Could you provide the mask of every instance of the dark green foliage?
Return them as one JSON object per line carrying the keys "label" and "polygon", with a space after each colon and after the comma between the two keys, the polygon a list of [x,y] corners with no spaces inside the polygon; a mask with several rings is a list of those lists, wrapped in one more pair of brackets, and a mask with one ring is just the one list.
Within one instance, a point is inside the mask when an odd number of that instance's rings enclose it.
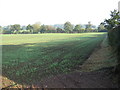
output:
{"label": "dark green foliage", "polygon": [[57,33],[65,33],[62,29],[58,27],[57,30],[56,28]]}
{"label": "dark green foliage", "polygon": [[33,29],[32,25],[29,24],[26,29],[26,30],[30,30],[31,33],[33,33]]}
{"label": "dark green foliage", "polygon": [[45,32],[47,29],[45,25],[41,25],[40,29],[40,33],[45,33]]}
{"label": "dark green foliage", "polygon": [[73,32],[77,32],[75,33],[81,32],[81,30],[82,26],[80,25],[76,25],[74,29],[73,28]]}
{"label": "dark green foliage", "polygon": [[119,22],[120,16],[118,14],[120,13],[116,11],[118,10],[113,10],[115,11],[111,12],[111,18],[107,20],[105,20],[106,26],[106,27],[108,30],[108,34],[109,44],[112,48],[114,54],[117,59],[117,65],[115,70],[115,74],[117,75],[119,87],[120,87],[120,27]]}
{"label": "dark green foliage", "polygon": [[64,25],[64,29],[66,33],[71,33],[73,30],[73,26],[70,22],[66,22]]}
{"label": "dark green foliage", "polygon": [[109,30],[108,34],[109,42],[110,46],[111,45],[113,51],[117,58],[117,65],[115,70],[115,74],[116,74],[118,78],[118,82],[120,86],[120,26],[117,26],[117,27],[111,30]]}
{"label": "dark green foliage", "polygon": [[10,30],[14,31],[17,30],[17,31],[21,29],[19,24],[13,24],[15,25],[11,25]]}
{"label": "dark green foliage", "polygon": [[18,24],[10,25],[2,27],[2,30],[0,30],[4,33],[2,34],[33,34],[37,33],[35,34],[40,33],[77,33],[92,32],[97,32],[97,31],[96,27],[89,22],[89,23],[85,25],[81,25],[79,24],[75,25],[75,27],[69,22],[64,23],[66,24],[62,24],[58,25],[60,24],[52,25],[42,25],[38,22],[39,23],[36,23],[32,25],[28,24],[30,25],[25,26],[21,26]]}
{"label": "dark green foliage", "polygon": [[117,10],[111,11],[110,17],[111,15],[111,18],[109,19],[105,19],[105,25],[106,29],[110,30],[117,26],[119,24],[118,20],[119,22],[120,15],[119,17],[119,12]]}
{"label": "dark green foliage", "polygon": [[9,30],[3,30],[2,33],[5,34],[10,34],[13,33]]}

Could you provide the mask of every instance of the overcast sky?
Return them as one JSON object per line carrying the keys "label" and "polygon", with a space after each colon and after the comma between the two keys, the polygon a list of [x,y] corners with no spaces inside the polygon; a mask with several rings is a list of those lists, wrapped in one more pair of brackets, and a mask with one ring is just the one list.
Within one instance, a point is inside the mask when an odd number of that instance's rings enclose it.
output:
{"label": "overcast sky", "polygon": [[118,1],[120,0],[0,0],[0,25],[20,24],[23,25],[33,24],[36,22],[41,22],[41,24],[63,24],[67,21],[69,21],[73,24],[85,24],[89,22],[87,21],[91,21],[92,24],[97,25],[101,22],[104,21],[105,18],[109,18],[110,11],[113,11],[114,9],[118,9]]}

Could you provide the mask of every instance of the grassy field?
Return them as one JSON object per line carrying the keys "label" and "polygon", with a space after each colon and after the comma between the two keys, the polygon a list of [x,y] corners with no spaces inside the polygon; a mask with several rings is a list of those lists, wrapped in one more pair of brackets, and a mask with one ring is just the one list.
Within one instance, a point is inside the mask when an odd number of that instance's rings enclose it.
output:
{"label": "grassy field", "polygon": [[50,76],[59,74],[64,73],[68,73],[76,71],[78,68],[79,70],[79,66],[84,63],[84,62],[89,56],[94,49],[96,47],[99,45],[105,36],[107,34],[103,33],[83,33],[81,34],[28,34],[8,35],[3,35],[3,41],[1,45],[3,45],[2,49],[2,72],[3,76],[5,76],[14,81],[21,84],[30,84],[38,82],[43,79]]}

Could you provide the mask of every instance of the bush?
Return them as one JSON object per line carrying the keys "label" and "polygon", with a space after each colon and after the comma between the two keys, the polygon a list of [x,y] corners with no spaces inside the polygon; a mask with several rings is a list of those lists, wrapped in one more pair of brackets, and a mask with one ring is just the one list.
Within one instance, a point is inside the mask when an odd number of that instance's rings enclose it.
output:
{"label": "bush", "polygon": [[13,33],[9,30],[3,30],[2,33],[5,34],[10,34]]}
{"label": "bush", "polygon": [[110,46],[111,46],[113,51],[117,58],[117,65],[115,71],[116,76],[117,75],[119,87],[120,85],[120,26],[118,26],[113,29],[108,31],[108,37]]}

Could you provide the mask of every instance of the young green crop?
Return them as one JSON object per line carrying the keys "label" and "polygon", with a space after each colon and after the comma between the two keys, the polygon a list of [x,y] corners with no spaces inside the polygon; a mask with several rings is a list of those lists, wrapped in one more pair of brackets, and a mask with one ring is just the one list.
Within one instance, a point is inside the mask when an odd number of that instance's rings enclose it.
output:
{"label": "young green crop", "polygon": [[3,54],[2,61],[2,65],[3,75],[16,82],[22,84],[22,83],[29,84],[34,83],[43,79],[50,76],[55,75],[62,73],[69,73],[79,69],[79,65],[83,64],[83,63],[89,56],[94,49],[96,47],[100,44],[106,34],[104,33],[83,33],[81,34],[36,34],[16,35],[3,35],[3,41],[2,46],[3,44],[3,51],[2,49]]}

